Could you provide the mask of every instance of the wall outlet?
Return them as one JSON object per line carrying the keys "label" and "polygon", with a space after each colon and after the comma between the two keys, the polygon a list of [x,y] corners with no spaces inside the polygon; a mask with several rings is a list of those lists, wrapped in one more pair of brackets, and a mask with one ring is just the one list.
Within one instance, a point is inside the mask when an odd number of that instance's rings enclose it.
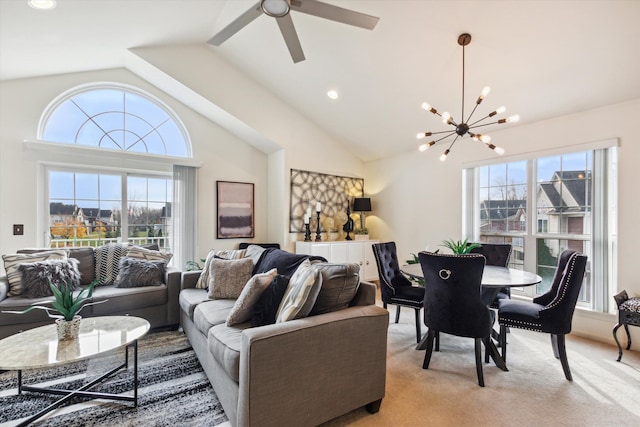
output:
{"label": "wall outlet", "polygon": [[24,225],[22,224],[14,224],[13,227],[13,235],[23,235],[24,233]]}

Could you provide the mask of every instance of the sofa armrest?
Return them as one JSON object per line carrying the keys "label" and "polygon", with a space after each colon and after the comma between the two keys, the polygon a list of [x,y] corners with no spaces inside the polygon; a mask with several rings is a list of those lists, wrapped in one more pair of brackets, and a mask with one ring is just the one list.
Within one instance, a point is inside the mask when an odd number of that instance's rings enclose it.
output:
{"label": "sofa armrest", "polygon": [[338,311],[272,325],[246,329],[242,332],[241,345],[238,414],[238,425],[259,425],[269,418],[269,425],[315,425],[382,398],[385,392],[388,311],[375,305],[351,307]]}
{"label": "sofa armrest", "polygon": [[198,280],[201,274],[200,270],[196,271],[190,271],[182,272],[181,283],[181,289],[195,288]]}
{"label": "sofa armrest", "polygon": [[181,276],[182,272],[177,268],[173,267],[168,267],[165,272],[165,283],[167,287],[167,320],[169,325],[175,325],[179,324],[180,309],[179,308],[179,294],[181,287]]}
{"label": "sofa armrest", "polygon": [[0,277],[0,301],[1,301],[7,298],[8,288],[9,290],[7,278],[5,275],[4,277]]}
{"label": "sofa armrest", "polygon": [[352,300],[349,305],[352,306],[359,306],[374,305],[375,303],[376,294],[377,286],[371,282],[361,281],[355,296]]}

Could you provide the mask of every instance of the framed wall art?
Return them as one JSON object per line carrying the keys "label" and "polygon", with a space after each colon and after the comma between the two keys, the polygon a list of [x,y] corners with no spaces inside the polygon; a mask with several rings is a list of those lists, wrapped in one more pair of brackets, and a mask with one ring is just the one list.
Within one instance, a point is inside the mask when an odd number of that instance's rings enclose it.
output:
{"label": "framed wall art", "polygon": [[254,183],[249,183],[222,181],[216,181],[217,187],[217,239],[238,238],[253,238],[255,233],[254,214]]}

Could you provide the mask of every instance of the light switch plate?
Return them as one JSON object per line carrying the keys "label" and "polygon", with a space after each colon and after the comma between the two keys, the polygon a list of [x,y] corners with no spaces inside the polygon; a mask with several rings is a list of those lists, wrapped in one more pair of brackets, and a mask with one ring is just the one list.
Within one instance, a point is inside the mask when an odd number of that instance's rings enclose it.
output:
{"label": "light switch plate", "polygon": [[22,224],[14,224],[13,227],[13,235],[23,235],[24,233],[24,225]]}

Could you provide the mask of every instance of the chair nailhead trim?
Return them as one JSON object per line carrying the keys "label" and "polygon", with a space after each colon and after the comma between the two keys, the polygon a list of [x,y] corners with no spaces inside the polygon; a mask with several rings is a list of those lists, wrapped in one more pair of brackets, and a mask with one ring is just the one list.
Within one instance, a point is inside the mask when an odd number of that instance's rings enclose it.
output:
{"label": "chair nailhead trim", "polygon": [[573,254],[570,260],[570,268],[568,278],[563,285],[561,297],[553,304],[548,306],[543,309],[544,310],[550,309],[558,305],[563,301],[568,287],[567,285],[571,280],[573,275],[575,264],[577,260],[578,256],[577,254]]}

